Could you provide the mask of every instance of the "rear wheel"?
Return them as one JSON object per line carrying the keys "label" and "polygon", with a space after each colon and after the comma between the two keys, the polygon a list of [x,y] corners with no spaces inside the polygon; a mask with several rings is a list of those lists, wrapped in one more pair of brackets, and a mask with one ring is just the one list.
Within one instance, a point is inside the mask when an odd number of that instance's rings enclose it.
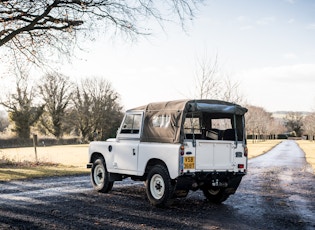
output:
{"label": "rear wheel", "polygon": [[206,188],[202,190],[206,198],[211,202],[217,204],[219,204],[225,201],[229,196],[228,192],[227,194],[224,188]]}
{"label": "rear wheel", "polygon": [[106,165],[103,159],[99,158],[93,162],[93,165],[91,173],[91,179],[93,187],[96,191],[105,193],[109,192],[112,188],[114,183],[113,181],[109,181],[109,174],[107,170]]}
{"label": "rear wheel", "polygon": [[146,182],[146,193],[149,200],[152,205],[159,207],[167,206],[170,205],[174,190],[174,185],[173,187],[172,182],[167,169],[164,166],[160,165],[156,165],[149,171]]}

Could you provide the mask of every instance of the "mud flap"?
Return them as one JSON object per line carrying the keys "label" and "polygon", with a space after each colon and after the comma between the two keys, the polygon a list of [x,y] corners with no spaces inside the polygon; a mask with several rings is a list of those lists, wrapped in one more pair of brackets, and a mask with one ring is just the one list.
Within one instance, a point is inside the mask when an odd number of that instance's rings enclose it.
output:
{"label": "mud flap", "polygon": [[228,181],[228,187],[225,189],[225,193],[230,194],[234,194],[236,191],[242,179],[243,175],[239,175],[234,177]]}

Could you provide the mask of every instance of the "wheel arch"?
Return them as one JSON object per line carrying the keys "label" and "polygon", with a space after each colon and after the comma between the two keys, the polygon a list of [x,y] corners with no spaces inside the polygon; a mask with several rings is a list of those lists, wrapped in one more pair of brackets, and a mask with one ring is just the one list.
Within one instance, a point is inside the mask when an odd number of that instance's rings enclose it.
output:
{"label": "wheel arch", "polygon": [[90,163],[93,163],[96,159],[101,158],[106,164],[104,156],[99,152],[93,152],[90,157]]}
{"label": "wheel arch", "polygon": [[156,165],[161,165],[165,167],[169,174],[169,170],[166,164],[163,160],[155,158],[153,158],[149,160],[146,165],[144,174],[145,178],[149,172],[152,168],[153,167]]}

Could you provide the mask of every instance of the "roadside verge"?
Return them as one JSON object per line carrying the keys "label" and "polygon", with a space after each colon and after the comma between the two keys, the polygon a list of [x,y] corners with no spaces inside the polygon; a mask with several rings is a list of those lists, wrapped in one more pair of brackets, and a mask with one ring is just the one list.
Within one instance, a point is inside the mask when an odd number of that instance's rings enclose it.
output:
{"label": "roadside verge", "polygon": [[[7,181],[19,179],[25,179],[42,177],[72,175],[83,174],[87,174],[91,171],[85,167],[88,161],[88,144],[83,145],[66,145],[42,147],[37,147],[37,155],[38,163],[36,163],[36,159],[35,152],[33,147],[21,148],[14,148],[0,149],[0,181]],[[248,140],[249,159],[259,156],[269,151],[277,145],[283,141],[281,140],[269,140],[252,143],[252,141]],[[315,173],[315,142],[305,141],[296,141],[305,154],[307,162],[312,166]]]}

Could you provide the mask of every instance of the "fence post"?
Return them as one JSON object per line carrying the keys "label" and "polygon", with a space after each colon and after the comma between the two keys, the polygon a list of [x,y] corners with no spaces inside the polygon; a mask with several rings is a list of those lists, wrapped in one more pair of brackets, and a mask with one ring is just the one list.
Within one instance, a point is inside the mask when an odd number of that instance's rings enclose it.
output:
{"label": "fence post", "polygon": [[33,142],[35,153],[35,158],[36,162],[38,162],[37,151],[37,147],[36,149],[37,143],[37,135],[35,134],[33,134]]}

